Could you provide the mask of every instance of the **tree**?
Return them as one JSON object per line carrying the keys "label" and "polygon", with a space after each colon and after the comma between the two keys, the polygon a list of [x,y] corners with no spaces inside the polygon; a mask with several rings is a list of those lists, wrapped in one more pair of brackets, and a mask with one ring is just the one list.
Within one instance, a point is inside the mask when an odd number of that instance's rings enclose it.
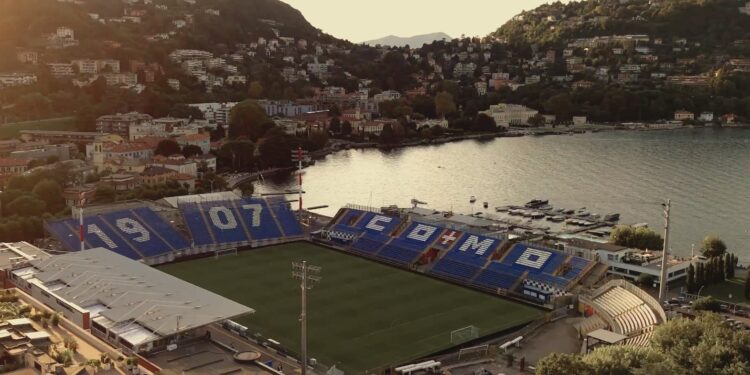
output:
{"label": "tree", "polygon": [[397,143],[396,135],[391,124],[385,124],[380,134],[379,139],[380,144],[388,145]]}
{"label": "tree", "polygon": [[338,134],[341,133],[341,122],[339,118],[337,117],[333,117],[330,121],[328,130],[334,134]]}
{"label": "tree", "polygon": [[259,142],[259,150],[261,162],[264,168],[271,167],[288,167],[292,165],[291,156],[291,151],[297,148],[300,144],[298,139],[287,134],[281,128],[272,128],[267,133]]}
{"label": "tree", "polygon": [[546,111],[551,113],[555,115],[558,121],[566,121],[570,120],[573,107],[573,103],[569,94],[565,93],[561,93],[551,97],[544,103],[544,107]]}
{"label": "tree", "polygon": [[186,158],[189,158],[195,156],[204,154],[200,146],[188,144],[183,147],[181,151],[182,155]]}
{"label": "tree", "polygon": [[170,109],[169,114],[171,117],[180,118],[186,118],[196,120],[204,120],[204,114],[197,108],[181,103],[176,104]]}
{"label": "tree", "polygon": [[57,182],[51,179],[43,179],[34,186],[32,193],[42,200],[46,203],[47,210],[55,212],[63,208],[65,204],[62,194],[62,188]]}
{"label": "tree", "polygon": [[712,234],[707,236],[703,239],[701,247],[701,251],[703,255],[709,258],[722,256],[725,253],[727,248],[724,242],[715,235]]}
{"label": "tree", "polygon": [[618,226],[610,233],[610,241],[618,245],[640,249],[661,250],[663,246],[663,242],[662,237],[651,229],[643,227],[635,228],[628,226]]}
{"label": "tree", "polygon": [[608,374],[624,374],[663,375],[680,373],[676,367],[672,363],[668,361],[665,355],[654,349],[649,347],[628,347],[620,345],[600,347],[583,357],[583,361],[589,368],[592,374],[600,375]]}
{"label": "tree", "polygon": [[652,275],[644,273],[641,273],[637,278],[636,283],[637,281],[637,284],[643,287],[651,286],[652,285],[654,281],[654,277]]}
{"label": "tree", "polygon": [[31,195],[23,195],[8,203],[3,212],[8,215],[29,216],[41,216],[46,210],[46,202]]}
{"label": "tree", "polygon": [[695,293],[697,288],[696,287],[695,272],[695,268],[692,263],[688,266],[686,286],[689,293]]}
{"label": "tree", "polygon": [[528,124],[533,127],[541,127],[545,125],[546,121],[545,117],[541,114],[538,113],[528,119]]}
{"label": "tree", "polygon": [[435,111],[438,116],[445,116],[456,112],[456,105],[454,101],[454,97],[449,93],[444,91],[437,94],[435,98]]}
{"label": "tree", "polygon": [[167,139],[160,141],[157,145],[155,152],[156,155],[169,156],[176,154],[180,154],[181,150],[180,145],[175,141],[171,139]]}
{"label": "tree", "polygon": [[352,127],[351,123],[347,120],[345,120],[342,125],[341,132],[342,135],[346,135],[347,136],[352,134]]}
{"label": "tree", "polygon": [[230,112],[229,125],[229,136],[232,140],[241,137],[246,137],[255,142],[265,134],[270,128],[275,127],[273,123],[268,117],[264,109],[256,102],[252,100],[246,100],[235,105]]}
{"label": "tree", "polygon": [[221,159],[223,165],[227,165],[233,170],[243,170],[248,171],[252,167],[254,160],[254,156],[256,145],[252,142],[248,140],[234,140],[224,143],[220,149],[218,154]]}
{"label": "tree", "polygon": [[585,363],[583,361],[579,355],[563,353],[553,353],[537,361],[535,373],[537,375],[566,375],[570,374],[583,375],[592,374],[589,366]]}
{"label": "tree", "polygon": [[494,118],[482,113],[478,113],[475,118],[472,126],[472,130],[477,131],[485,131],[483,132],[495,131],[497,128]]}
{"label": "tree", "polygon": [[747,273],[746,271],[745,282],[745,287],[744,291],[745,297],[746,299],[750,299],[750,271],[748,271]]}
{"label": "tree", "polygon": [[252,81],[249,85],[248,90],[248,94],[250,98],[255,99],[259,99],[263,96],[264,89],[261,83],[257,81]]}
{"label": "tree", "polygon": [[692,308],[697,311],[704,311],[719,312],[721,309],[719,301],[715,300],[712,296],[707,296],[703,297],[697,299],[693,301]]}
{"label": "tree", "polygon": [[110,203],[116,201],[116,192],[114,188],[108,185],[98,185],[95,194],[95,198],[96,202],[103,203]]}
{"label": "tree", "polygon": [[319,150],[323,148],[327,145],[329,137],[327,132],[321,131],[311,131],[306,140],[304,148],[310,151],[315,151]]}

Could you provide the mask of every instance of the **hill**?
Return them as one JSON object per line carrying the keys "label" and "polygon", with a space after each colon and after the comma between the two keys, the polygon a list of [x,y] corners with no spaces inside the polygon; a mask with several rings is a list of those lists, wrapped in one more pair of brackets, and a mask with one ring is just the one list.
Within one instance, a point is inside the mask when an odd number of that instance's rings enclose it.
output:
{"label": "hill", "polygon": [[744,7],[746,1],[742,0],[602,0],[563,3],[559,2],[543,5],[533,10],[520,13],[489,36],[516,45],[521,44],[558,45],[570,39],[583,38],[607,35],[645,34],[655,38],[664,38],[671,41],[673,37],[685,38],[696,41],[705,47],[718,47],[727,46],[739,39],[747,38],[750,33],[750,23],[747,15],[739,11],[739,7]]}
{"label": "hill", "polygon": [[412,36],[410,37],[402,37],[391,35],[381,38],[364,42],[363,43],[367,45],[374,46],[379,45],[383,46],[402,47],[406,46],[415,47],[420,47],[425,44],[429,44],[435,41],[445,40],[449,41],[453,38],[445,33],[439,32],[437,33],[432,33]]}

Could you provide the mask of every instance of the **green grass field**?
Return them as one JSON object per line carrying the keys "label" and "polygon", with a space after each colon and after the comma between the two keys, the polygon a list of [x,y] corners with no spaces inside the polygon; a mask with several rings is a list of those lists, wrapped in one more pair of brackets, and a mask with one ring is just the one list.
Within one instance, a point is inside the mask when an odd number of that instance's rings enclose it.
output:
{"label": "green grass field", "polygon": [[702,292],[702,295],[709,295],[714,297],[715,299],[738,304],[742,304],[746,306],[750,306],[750,300],[746,299],[744,295],[745,282],[744,278],[736,278],[722,282],[706,286]]}
{"label": "green grass field", "polygon": [[166,265],[161,270],[234,300],[257,310],[255,314],[237,321],[267,338],[273,338],[295,352],[299,351],[299,283],[291,278],[291,262],[304,260],[322,267],[322,281],[309,292],[308,334],[309,356],[328,366],[335,365],[348,373],[362,373],[368,370],[402,363],[450,347],[450,332],[473,324],[483,336],[523,324],[541,316],[541,310],[359,258],[307,243],[294,243],[242,252],[238,254]]}
{"label": "green grass field", "polygon": [[76,130],[75,117],[62,117],[64,118],[59,118],[39,120],[4,124],[0,124],[0,139],[8,139],[18,137],[20,130],[54,130],[71,131]]}

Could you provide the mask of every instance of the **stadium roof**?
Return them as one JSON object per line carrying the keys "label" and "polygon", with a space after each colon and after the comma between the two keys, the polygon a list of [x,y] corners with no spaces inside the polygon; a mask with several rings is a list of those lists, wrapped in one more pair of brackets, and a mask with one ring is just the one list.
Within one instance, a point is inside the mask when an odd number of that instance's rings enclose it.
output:
{"label": "stadium roof", "polygon": [[26,242],[19,242],[15,243],[0,243],[0,269],[11,269],[14,265],[37,259],[42,259],[50,256],[46,252]]}
{"label": "stadium roof", "polygon": [[138,327],[140,339],[135,342],[146,342],[216,322],[252,313],[254,310],[141,263],[102,248],[88,250],[53,256],[46,259],[31,261],[33,267],[14,271],[28,281],[70,303],[90,312],[93,318],[113,330],[118,329],[133,331],[133,327]]}
{"label": "stadium roof", "polygon": [[163,198],[163,201],[167,204],[175,208],[179,208],[179,203],[205,202],[216,201],[222,201],[237,200],[242,198],[232,191],[226,191],[224,192],[219,192],[202,194],[186,195],[182,196],[170,197]]}

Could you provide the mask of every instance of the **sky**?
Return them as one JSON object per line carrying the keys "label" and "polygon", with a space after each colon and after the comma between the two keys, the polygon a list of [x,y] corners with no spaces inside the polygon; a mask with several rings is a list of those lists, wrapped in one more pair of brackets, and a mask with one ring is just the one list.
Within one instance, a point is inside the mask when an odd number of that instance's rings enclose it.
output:
{"label": "sky", "polygon": [[444,32],[454,38],[464,34],[468,36],[484,36],[495,30],[512,17],[524,10],[529,10],[549,1],[547,0],[282,0],[300,11],[312,25],[338,38],[345,39],[356,43],[376,39],[390,35],[405,37],[436,32]]}

